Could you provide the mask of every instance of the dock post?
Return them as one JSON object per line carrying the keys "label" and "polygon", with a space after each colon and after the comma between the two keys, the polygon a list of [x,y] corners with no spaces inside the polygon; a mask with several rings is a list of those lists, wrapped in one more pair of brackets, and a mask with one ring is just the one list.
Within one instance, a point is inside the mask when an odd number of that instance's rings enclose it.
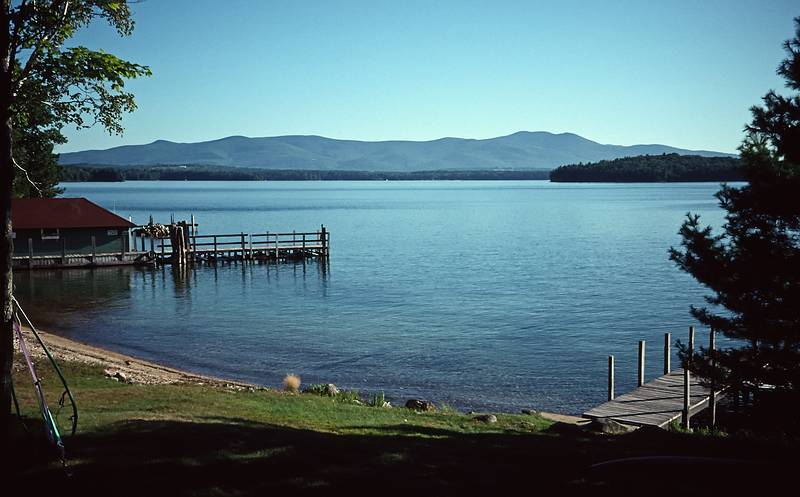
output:
{"label": "dock post", "polygon": [[639,344],[638,367],[638,386],[640,387],[644,385],[645,379],[645,341],[640,339]]}
{"label": "dock post", "polygon": [[242,261],[246,260],[246,253],[245,236],[243,232],[240,232],[241,240]]}
{"label": "dock post", "polygon": [[691,398],[690,385],[691,377],[690,370],[693,360],[695,337],[695,330],[694,326],[689,326],[689,336],[688,345],[689,355],[684,365],[684,402],[682,418],[682,425],[684,430],[690,430],[690,408]]}
{"label": "dock post", "polygon": [[151,251],[154,255],[155,253],[155,240],[153,237],[149,237],[150,239],[150,253]]}
{"label": "dock post", "polygon": [[608,388],[607,397],[609,401],[613,400],[615,396],[614,375],[614,356],[609,354],[608,359]]}
{"label": "dock post", "polygon": [[275,236],[276,236],[275,245],[275,255],[276,263],[278,262],[279,256],[279,248],[278,233],[276,233]]}
{"label": "dock post", "polygon": [[[711,425],[713,428],[716,424],[716,404],[715,393],[714,372],[712,372],[710,388],[709,407],[711,419]],[[716,368],[715,330],[712,328],[709,334],[709,352],[711,360],[712,369]]]}
{"label": "dock post", "polygon": [[213,240],[214,254],[214,258],[216,262],[217,254],[217,236],[215,235],[213,235]]}
{"label": "dock post", "polygon": [[671,353],[670,349],[671,345],[671,333],[664,333],[664,357],[663,361],[664,365],[664,375],[668,375],[671,371],[671,363],[670,365],[671,357]]}
{"label": "dock post", "polygon": [[28,265],[29,269],[33,267],[33,240],[30,238],[28,238],[28,256],[29,254],[28,261]]}
{"label": "dock post", "polygon": [[96,254],[96,236],[92,234],[91,239],[91,251],[92,249],[91,258],[91,262],[93,263],[95,262]]}
{"label": "dock post", "polygon": [[66,240],[65,236],[61,236],[61,265],[65,265],[66,263]]}
{"label": "dock post", "polygon": [[321,238],[322,247],[322,251],[324,256],[327,257],[328,255],[327,233],[325,227],[323,226],[325,225],[321,225],[320,240]]}
{"label": "dock post", "polygon": [[682,426],[684,430],[689,430],[690,428],[690,372],[688,367],[684,367],[684,394],[683,405],[682,422]]}
{"label": "dock post", "polygon": [[146,238],[144,234],[143,233],[140,235],[141,239],[141,250],[143,253],[146,252]]}

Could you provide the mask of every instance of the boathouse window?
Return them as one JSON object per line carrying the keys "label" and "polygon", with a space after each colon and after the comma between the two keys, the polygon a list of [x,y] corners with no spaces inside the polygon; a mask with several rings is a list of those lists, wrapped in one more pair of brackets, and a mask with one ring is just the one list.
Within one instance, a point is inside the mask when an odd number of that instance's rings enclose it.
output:
{"label": "boathouse window", "polygon": [[55,240],[59,239],[59,229],[41,229],[41,239],[44,240]]}

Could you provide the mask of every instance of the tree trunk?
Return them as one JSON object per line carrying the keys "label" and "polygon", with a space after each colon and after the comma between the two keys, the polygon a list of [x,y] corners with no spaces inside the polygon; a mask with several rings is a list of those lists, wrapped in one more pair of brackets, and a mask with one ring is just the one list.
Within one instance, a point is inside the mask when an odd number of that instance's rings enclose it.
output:
{"label": "tree trunk", "polygon": [[[12,154],[12,131],[11,108],[12,101],[11,84],[11,74],[9,44],[11,22],[9,16],[9,2],[4,0],[0,9],[0,86],[0,321],[0,440],[4,441],[8,438],[11,418],[11,373],[13,356],[12,305],[11,301],[13,285],[11,260],[12,254],[12,243],[11,200],[14,174]],[[3,442],[2,447],[8,446]]]}

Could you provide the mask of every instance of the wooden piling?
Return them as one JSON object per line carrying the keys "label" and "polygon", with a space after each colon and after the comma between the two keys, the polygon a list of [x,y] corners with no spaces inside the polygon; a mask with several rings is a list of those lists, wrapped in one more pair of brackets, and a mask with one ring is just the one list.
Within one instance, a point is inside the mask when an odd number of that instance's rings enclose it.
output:
{"label": "wooden piling", "polygon": [[645,381],[645,341],[640,339],[639,344],[638,367],[638,386],[640,387],[644,385]]}
{"label": "wooden piling", "polygon": [[682,422],[682,426],[684,430],[690,430],[690,400],[691,396],[690,391],[690,372],[688,368],[684,368],[684,394],[683,405]]}
{"label": "wooden piling", "polygon": [[66,260],[66,237],[62,235],[61,240],[61,265],[65,264]]}
{"label": "wooden piling", "polygon": [[691,397],[690,386],[691,376],[690,371],[693,361],[695,338],[695,330],[694,326],[689,326],[689,334],[688,345],[689,355],[685,364],[684,365],[684,400],[682,420],[683,429],[688,430],[690,429],[690,407]]}
{"label": "wooden piling", "polygon": [[[709,407],[712,427],[716,426],[716,407],[715,390],[714,373],[712,373],[710,388]],[[711,329],[709,333],[709,352],[712,366],[712,370],[716,370],[716,347],[715,330]]]}
{"label": "wooden piling", "polygon": [[663,359],[664,367],[663,371],[664,375],[670,374],[671,368],[671,349],[671,333],[664,333],[664,355]]}
{"label": "wooden piling", "polygon": [[96,259],[96,236],[92,234],[91,239],[91,262],[94,263]]}
{"label": "wooden piling", "polygon": [[609,354],[608,359],[608,386],[607,397],[609,401],[614,399],[615,395],[614,372],[614,356]]}
{"label": "wooden piling", "polygon": [[33,240],[30,238],[28,238],[28,265],[29,269],[33,267]]}
{"label": "wooden piling", "polygon": [[241,258],[243,262],[246,258],[246,251],[245,236],[243,232],[240,232],[241,242]]}

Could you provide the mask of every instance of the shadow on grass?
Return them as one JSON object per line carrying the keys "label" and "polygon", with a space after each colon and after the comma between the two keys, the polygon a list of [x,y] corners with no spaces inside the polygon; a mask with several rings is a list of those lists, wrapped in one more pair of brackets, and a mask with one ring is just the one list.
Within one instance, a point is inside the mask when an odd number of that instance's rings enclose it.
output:
{"label": "shadow on grass", "polygon": [[[535,494],[545,491],[561,491],[565,494],[600,495],[630,491],[647,495],[708,495],[710,490],[734,495],[771,488],[789,480],[789,468],[798,461],[788,448],[780,449],[735,440],[705,438],[647,430],[617,437],[597,436],[559,425],[539,434],[465,434],[441,429],[400,425],[384,426],[387,435],[342,435],[261,424],[239,419],[206,419],[201,422],[133,421],[118,423],[103,431],[80,435],[68,441],[69,476],[55,466],[43,466],[33,450],[21,450],[14,465],[15,483],[37,492],[50,491],[63,495],[266,495],[272,490],[287,493],[409,494],[423,491],[429,495],[526,493]],[[593,468],[597,462],[621,460]],[[655,459],[644,456],[676,456]]]}

